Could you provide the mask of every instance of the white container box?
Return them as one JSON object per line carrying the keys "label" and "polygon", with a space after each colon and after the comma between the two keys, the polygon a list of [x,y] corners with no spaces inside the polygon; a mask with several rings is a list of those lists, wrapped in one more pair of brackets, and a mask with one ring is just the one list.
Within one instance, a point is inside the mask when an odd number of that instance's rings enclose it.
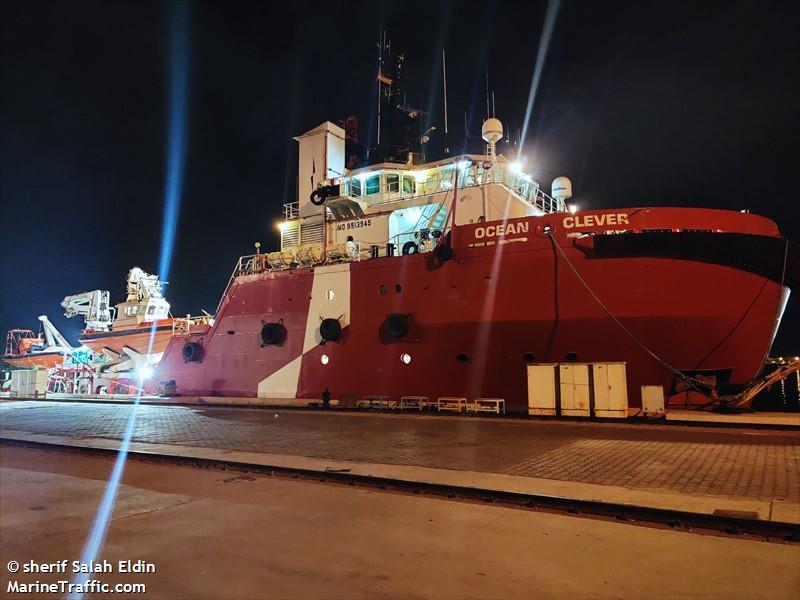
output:
{"label": "white container box", "polygon": [[559,365],[560,387],[560,404],[562,416],[590,417],[590,393],[589,364],[583,363],[563,363]]}
{"label": "white container box", "polygon": [[556,364],[532,364],[527,366],[528,400],[528,409],[529,415],[538,415],[555,416],[557,413],[556,406],[557,408],[556,384]]}
{"label": "white container box", "polygon": [[664,417],[664,394],[663,387],[655,385],[641,385],[642,399],[642,409],[644,416],[651,417]]}
{"label": "white container box", "polygon": [[592,374],[594,394],[594,416],[601,418],[628,418],[627,380],[626,373],[626,362],[610,362],[608,363],[592,363]]}
{"label": "white container box", "polygon": [[30,398],[44,396],[47,390],[48,374],[47,369],[32,369],[30,370],[16,370],[11,372],[11,385],[10,390],[12,396],[23,398],[29,397]]}

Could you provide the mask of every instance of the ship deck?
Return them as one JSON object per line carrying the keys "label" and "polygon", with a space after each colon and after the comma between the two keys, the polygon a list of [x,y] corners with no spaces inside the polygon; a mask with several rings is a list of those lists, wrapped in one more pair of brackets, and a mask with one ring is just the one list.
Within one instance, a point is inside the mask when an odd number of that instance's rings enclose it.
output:
{"label": "ship deck", "polygon": [[289,410],[23,401],[0,402],[0,436],[5,440],[111,450],[118,448],[130,418],[135,417],[130,451],[189,459],[222,459],[247,464],[321,472],[347,472],[353,475],[601,502],[712,514],[733,513],[784,523],[800,523],[800,441],[795,431],[666,425],[637,425],[615,423],[544,421]]}

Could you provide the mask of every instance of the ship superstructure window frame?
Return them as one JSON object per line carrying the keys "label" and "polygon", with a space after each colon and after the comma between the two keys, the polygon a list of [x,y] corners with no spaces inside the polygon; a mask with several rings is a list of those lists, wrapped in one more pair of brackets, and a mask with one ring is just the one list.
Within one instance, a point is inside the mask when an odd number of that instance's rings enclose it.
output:
{"label": "ship superstructure window frame", "polygon": [[416,195],[416,178],[412,175],[403,175],[402,180],[402,194]]}
{"label": "ship superstructure window frame", "polygon": [[381,190],[381,178],[380,174],[375,174],[365,179],[364,184],[364,190],[366,196],[372,195],[379,194]]}
{"label": "ship superstructure window frame", "polygon": [[390,173],[386,175],[386,191],[389,193],[396,193],[400,191],[400,178],[399,174],[395,173]]}
{"label": "ship superstructure window frame", "polygon": [[350,179],[350,186],[349,195],[352,197],[361,197],[362,193],[361,180],[356,177]]}

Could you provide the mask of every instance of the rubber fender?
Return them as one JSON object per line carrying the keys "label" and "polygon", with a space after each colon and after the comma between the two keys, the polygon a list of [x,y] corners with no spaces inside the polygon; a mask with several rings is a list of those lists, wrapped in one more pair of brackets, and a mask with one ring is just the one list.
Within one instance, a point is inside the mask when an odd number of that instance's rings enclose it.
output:
{"label": "rubber fender", "polygon": [[264,323],[261,330],[260,335],[262,342],[262,346],[273,345],[277,345],[284,341],[286,334],[286,329],[282,323],[269,322],[271,323]]}
{"label": "rubber fender", "polygon": [[198,362],[201,360],[203,353],[203,347],[199,343],[193,342],[186,342],[183,347],[182,352],[183,358],[185,362]]}
{"label": "rubber fender", "polygon": [[418,244],[413,241],[408,241],[403,244],[402,250],[402,255],[416,254],[418,251]]}
{"label": "rubber fender", "polygon": [[320,326],[320,334],[323,340],[328,341],[334,341],[340,338],[341,332],[341,325],[338,319],[330,318],[322,319]]}
{"label": "rubber fender", "polygon": [[391,337],[396,338],[402,338],[408,333],[409,327],[409,316],[405,314],[395,313],[391,313],[387,315],[386,322],[386,330]]}

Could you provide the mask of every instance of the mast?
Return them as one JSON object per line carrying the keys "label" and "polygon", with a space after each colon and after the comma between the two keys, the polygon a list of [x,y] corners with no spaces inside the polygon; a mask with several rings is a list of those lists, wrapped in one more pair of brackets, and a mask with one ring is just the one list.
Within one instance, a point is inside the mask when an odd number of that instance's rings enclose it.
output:
{"label": "mast", "polygon": [[448,119],[447,96],[446,62],[445,48],[442,48],[442,60],[443,82],[444,117],[445,150],[446,155],[449,155],[450,150],[448,140]]}
{"label": "mast", "polygon": [[377,90],[377,147],[380,147],[381,141],[381,106],[382,84],[382,69],[383,61],[382,59],[385,34],[381,26],[379,33],[379,39],[378,46],[379,50],[378,55]]}
{"label": "mast", "polygon": [[485,70],[486,94],[486,119],[491,117],[490,111],[489,96],[489,81],[488,62],[487,62]]}

